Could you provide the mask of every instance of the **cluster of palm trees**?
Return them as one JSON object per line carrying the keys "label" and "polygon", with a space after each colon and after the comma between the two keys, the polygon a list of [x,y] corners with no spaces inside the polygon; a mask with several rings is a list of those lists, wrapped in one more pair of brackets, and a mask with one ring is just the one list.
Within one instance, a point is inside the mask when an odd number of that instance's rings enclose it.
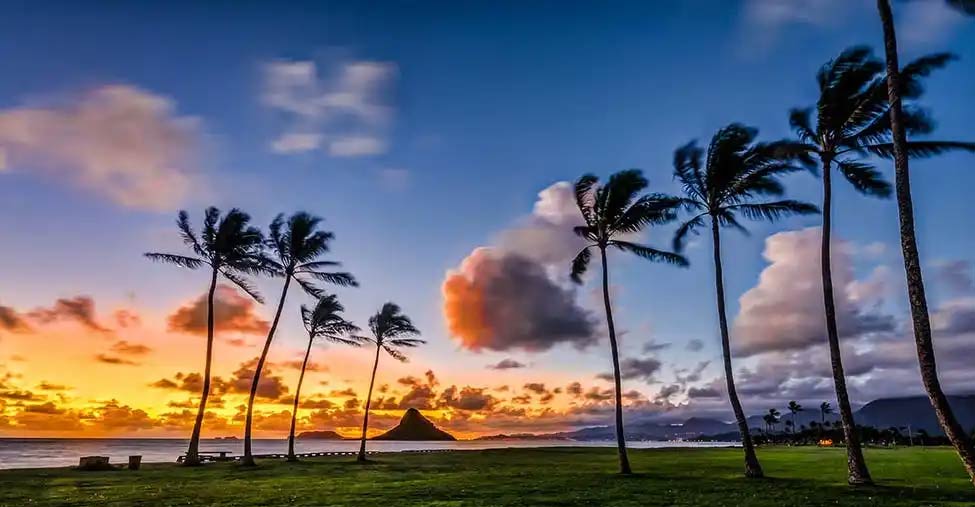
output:
{"label": "cluster of palm trees", "polygon": [[[735,123],[718,130],[705,151],[692,142],[675,150],[674,177],[682,186],[682,195],[643,194],[649,183],[637,169],[614,173],[603,186],[594,175],[583,175],[575,184],[576,201],[585,223],[574,231],[589,243],[571,262],[572,279],[580,283],[594,252],[599,252],[607,326],[615,375],[616,427],[621,473],[631,473],[625,443],[618,347],[608,289],[609,279],[606,251],[611,247],[651,260],[685,267],[689,262],[680,254],[688,235],[702,228],[711,229],[717,308],[727,390],[743,444],[746,477],[764,476],[734,383],[724,290],[720,242],[723,227],[746,232],[739,218],[772,221],[789,216],[822,213],[821,259],[825,328],[840,419],[848,456],[848,483],[865,485],[872,482],[862,451],[847,390],[837,328],[830,259],[832,213],[832,177],[836,170],[861,194],[883,198],[891,195],[892,187],[871,162],[871,157],[894,160],[896,194],[904,261],[922,381],[944,431],[956,449],[971,478],[975,481],[975,448],[953,414],[939,382],[916,242],[907,160],[932,156],[952,150],[975,152],[975,143],[944,141],[907,141],[907,135],[929,134],[934,126],[927,113],[913,103],[923,94],[922,78],[954,59],[949,53],[930,54],[900,67],[897,62],[895,41],[888,0],[878,0],[886,39],[886,64],[865,47],[851,47],[821,67],[816,76],[820,94],[814,107],[790,110],[788,119],[796,138],[759,143],[756,129]],[[782,176],[802,171],[821,176],[823,195],[821,208],[809,203],[783,198]],[[647,227],[677,221],[684,212],[688,214],[676,231],[671,252],[632,243],[632,236]],[[778,420],[778,411],[773,409],[766,420]],[[802,407],[789,405],[794,418]]]}
{"label": "cluster of palm trees", "polygon": [[[800,426],[797,421],[798,414],[806,410],[803,406],[793,399],[788,404],[786,408],[791,416],[791,420],[785,420],[786,429],[795,432]],[[766,433],[774,431],[776,425],[782,422],[782,413],[776,408],[770,408],[766,414],[762,416]],[[822,426],[828,425],[827,416],[833,413],[832,405],[828,402],[823,401],[819,406],[819,410],[821,420],[818,424]]]}
{"label": "cluster of palm trees", "polygon": [[321,219],[304,212],[297,212],[286,219],[283,214],[274,218],[269,227],[267,237],[256,227],[250,226],[250,216],[235,208],[223,215],[216,207],[206,209],[202,230],[197,234],[191,226],[188,213],[180,210],[177,225],[183,242],[193,254],[146,253],[147,258],[191,269],[210,268],[210,280],[207,301],[207,345],[201,397],[184,464],[200,465],[199,444],[201,430],[211,386],[211,371],[214,334],[214,296],[218,280],[222,277],[236,285],[258,302],[263,303],[263,298],[249,280],[248,276],[265,276],[284,279],[278,304],[252,378],[246,414],[243,465],[256,465],[252,449],[253,408],[262,372],[281,317],[292,280],[317,302],[312,308],[301,304],[300,315],[309,338],[295,392],[289,438],[288,460],[296,460],[294,442],[301,387],[313,344],[318,339],[357,347],[369,343],[377,348],[362,427],[359,461],[365,461],[365,446],[372,390],[381,350],[401,361],[407,360],[401,349],[422,345],[418,330],[395,303],[387,303],[367,321],[371,335],[359,335],[360,328],[341,316],[344,308],[335,295],[326,293],[317,283],[322,283],[354,288],[359,285],[350,273],[327,271],[340,263],[322,259],[335,235],[319,228]]}

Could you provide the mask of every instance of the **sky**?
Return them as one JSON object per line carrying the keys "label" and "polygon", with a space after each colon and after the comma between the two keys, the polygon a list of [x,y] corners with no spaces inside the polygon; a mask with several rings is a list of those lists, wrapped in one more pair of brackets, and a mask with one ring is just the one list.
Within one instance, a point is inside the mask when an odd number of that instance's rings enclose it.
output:
{"label": "sky", "polygon": [[[696,138],[703,145],[719,127],[738,121],[759,129],[762,140],[788,137],[787,110],[816,103],[815,70],[846,47],[863,43],[881,49],[882,32],[870,0],[697,0],[682,2],[503,2],[147,3],[11,2],[0,25],[0,239],[0,436],[186,436],[196,412],[204,354],[206,273],[152,263],[141,255],[149,251],[184,252],[174,222],[181,208],[199,225],[206,206],[244,209],[263,228],[278,214],[304,210],[321,217],[335,237],[329,257],[357,276],[360,288],[330,288],[360,325],[386,301],[395,301],[414,320],[427,344],[408,353],[408,363],[382,357],[374,400],[373,431],[389,428],[412,405],[458,436],[556,431],[611,422],[611,366],[597,278],[575,288],[567,281],[568,265],[579,246],[570,229],[579,219],[569,184],[585,172],[606,176],[625,168],[642,168],[653,191],[677,193],[671,166],[674,149]],[[750,236],[728,231],[722,239],[736,375],[747,412],[760,413],[794,399],[811,406],[833,398],[822,326],[817,216],[750,225]],[[692,267],[683,269],[611,255],[611,290],[620,337],[627,420],[680,421],[693,415],[730,420],[721,371],[709,239],[697,236],[687,252]],[[921,395],[907,309],[894,204],[858,195],[842,180],[835,184],[834,282],[851,396],[858,405],[883,396]],[[975,349],[974,217],[962,207],[975,180],[971,155],[953,155],[912,163],[917,225],[944,385],[952,393],[971,393]],[[960,58],[929,78],[923,104],[936,118],[941,139],[971,141],[975,82],[974,23],[933,0],[895,4],[903,61],[936,51],[952,51]],[[254,281],[270,302],[262,306],[226,283],[218,288],[215,382],[203,436],[239,435],[246,394],[281,284],[279,278]],[[372,358],[371,351],[319,343],[303,387],[298,429],[334,429],[352,436],[360,424]],[[267,438],[285,435],[305,340],[298,311],[310,298],[295,289],[289,294],[257,399],[256,434]],[[803,174],[787,179],[790,197],[818,202],[819,180]],[[673,226],[643,232],[639,241],[669,247]]]}

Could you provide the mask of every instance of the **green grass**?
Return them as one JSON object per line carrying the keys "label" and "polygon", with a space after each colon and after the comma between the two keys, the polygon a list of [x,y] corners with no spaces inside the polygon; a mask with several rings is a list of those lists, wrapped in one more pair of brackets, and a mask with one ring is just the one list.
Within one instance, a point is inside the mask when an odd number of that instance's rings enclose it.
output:
{"label": "green grass", "polygon": [[741,477],[741,451],[733,449],[670,449],[630,451],[636,476],[626,477],[615,474],[616,458],[613,449],[537,449],[470,451],[433,454],[382,455],[373,464],[357,465],[348,458],[317,458],[295,463],[267,460],[251,470],[228,462],[192,469],[166,464],[146,465],[139,471],[82,472],[66,469],[0,471],[0,505],[156,506],[211,505],[323,505],[396,507],[412,505],[443,506],[494,506],[499,505],[540,506],[809,506],[868,506],[975,505],[975,492],[952,449],[868,449],[867,458],[877,486],[852,488],[845,484],[845,450],[808,448],[760,448],[760,458],[770,479],[751,480]]}

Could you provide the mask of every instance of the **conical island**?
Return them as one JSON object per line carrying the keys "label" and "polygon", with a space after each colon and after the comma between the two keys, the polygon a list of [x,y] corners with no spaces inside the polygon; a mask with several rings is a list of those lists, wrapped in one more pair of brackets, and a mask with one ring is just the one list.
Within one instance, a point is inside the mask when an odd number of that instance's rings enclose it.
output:
{"label": "conical island", "polygon": [[406,412],[397,426],[382,434],[372,439],[374,440],[427,441],[454,441],[456,438],[444,431],[436,427],[431,421],[426,418],[415,408],[409,408]]}

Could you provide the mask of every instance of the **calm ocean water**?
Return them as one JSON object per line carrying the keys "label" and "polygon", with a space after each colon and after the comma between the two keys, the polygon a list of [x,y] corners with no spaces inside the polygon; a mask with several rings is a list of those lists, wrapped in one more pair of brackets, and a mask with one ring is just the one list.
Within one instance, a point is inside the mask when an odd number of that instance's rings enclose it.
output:
{"label": "calm ocean water", "polygon": [[[112,463],[125,464],[129,455],[142,455],[144,462],[174,462],[186,449],[189,440],[177,439],[0,439],[0,469],[75,466],[80,456],[97,455],[110,457]],[[533,440],[477,440],[471,441],[370,441],[367,449],[378,451],[395,452],[409,450],[442,449],[471,450],[502,448],[561,447],[613,447],[616,443],[609,441],[589,442]],[[295,452],[358,451],[358,441],[297,440]],[[660,442],[641,441],[627,443],[633,448],[693,447],[719,447],[739,445],[734,443],[688,442]],[[201,443],[200,451],[216,451],[225,450],[237,455],[242,453],[243,441],[203,439]],[[258,439],[253,442],[255,454],[283,453],[287,451],[287,440]]]}

